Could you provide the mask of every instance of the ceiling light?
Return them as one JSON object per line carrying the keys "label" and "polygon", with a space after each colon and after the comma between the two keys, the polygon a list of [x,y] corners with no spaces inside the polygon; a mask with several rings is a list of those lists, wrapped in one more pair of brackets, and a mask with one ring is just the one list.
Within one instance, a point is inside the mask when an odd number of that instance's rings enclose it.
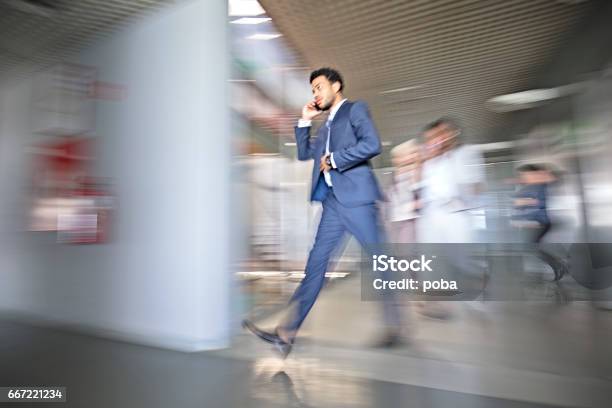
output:
{"label": "ceiling light", "polygon": [[282,36],[282,34],[256,34],[246,37],[247,39],[258,40],[269,40],[277,38]]}
{"label": "ceiling light", "polygon": [[265,10],[261,6],[257,0],[229,0],[229,16],[257,16],[265,13]]}
{"label": "ceiling light", "polygon": [[280,65],[278,66],[274,66],[275,71],[276,70],[285,71],[292,71],[296,70],[301,71],[309,71],[310,69],[309,67],[299,66],[294,66],[288,65],[290,66],[284,66]]}
{"label": "ceiling light", "polygon": [[287,142],[283,144],[285,145],[283,146],[296,146],[296,142]]}
{"label": "ceiling light", "polygon": [[512,149],[516,147],[517,143],[513,141],[504,141],[500,142],[495,142],[479,144],[477,146],[480,150],[484,152],[504,150],[508,149]]}
{"label": "ceiling light", "polygon": [[539,106],[549,101],[574,94],[583,91],[588,84],[588,80],[584,82],[578,82],[552,88],[536,89],[493,97],[486,102],[486,106],[491,110],[498,112],[507,112],[531,108]]}
{"label": "ceiling light", "polygon": [[230,22],[231,24],[248,25],[252,25],[261,24],[272,20],[268,17],[243,17],[238,19],[237,19]]}
{"label": "ceiling light", "polygon": [[490,109],[497,112],[507,112],[532,108],[539,106],[544,103],[562,96],[558,88],[547,88],[545,89],[536,89],[493,97],[486,102],[486,106]]}
{"label": "ceiling light", "polygon": [[491,102],[496,103],[515,105],[530,104],[544,101],[556,98],[560,95],[556,89],[552,88],[550,89],[537,89],[520,92],[498,96],[490,99]]}
{"label": "ceiling light", "polygon": [[382,95],[400,92],[417,89],[424,87],[421,85],[415,85],[417,86],[412,86],[400,88],[393,89],[380,92],[380,95]]}

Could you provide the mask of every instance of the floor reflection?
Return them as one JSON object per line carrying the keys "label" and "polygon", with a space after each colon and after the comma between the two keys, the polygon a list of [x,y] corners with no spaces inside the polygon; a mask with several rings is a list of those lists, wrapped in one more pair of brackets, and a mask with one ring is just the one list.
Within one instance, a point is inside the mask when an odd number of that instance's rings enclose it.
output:
{"label": "floor reflection", "polygon": [[272,357],[258,358],[253,364],[253,381],[252,388],[253,398],[272,403],[285,403],[289,406],[301,407],[322,406],[328,406],[339,407],[343,406],[360,407],[367,407],[372,406],[371,392],[367,381],[349,377],[345,371],[333,368],[316,358],[283,359]]}

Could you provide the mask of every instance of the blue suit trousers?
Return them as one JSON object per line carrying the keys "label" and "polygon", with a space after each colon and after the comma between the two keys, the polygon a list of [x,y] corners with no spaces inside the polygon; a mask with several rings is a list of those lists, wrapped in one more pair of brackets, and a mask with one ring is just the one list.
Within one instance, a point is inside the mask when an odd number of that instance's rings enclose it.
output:
{"label": "blue suit trousers", "polygon": [[[335,196],[331,188],[322,203],[323,210],[313,246],[309,254],[305,270],[305,276],[290,300],[290,307],[292,311],[289,318],[278,327],[293,334],[299,329],[315,302],[325,281],[325,275],[331,257],[342,244],[347,233],[355,237],[362,247],[367,248],[383,243],[384,237],[378,223],[378,211],[374,203],[353,207],[347,207],[342,205]],[[398,311],[388,302],[385,302],[385,318],[388,324],[397,325],[399,320],[397,315]]]}

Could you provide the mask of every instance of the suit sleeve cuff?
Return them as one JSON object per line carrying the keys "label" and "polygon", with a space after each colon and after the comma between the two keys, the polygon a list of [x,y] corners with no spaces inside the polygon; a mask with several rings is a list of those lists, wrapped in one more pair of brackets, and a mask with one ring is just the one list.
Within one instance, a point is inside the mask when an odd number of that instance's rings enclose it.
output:
{"label": "suit sleeve cuff", "polygon": [[297,126],[301,128],[302,127],[310,127],[312,123],[312,121],[310,120],[299,119],[298,124]]}
{"label": "suit sleeve cuff", "polygon": [[337,169],[336,163],[335,163],[334,159],[334,155],[332,152],[330,155],[330,160],[333,168],[336,169]]}

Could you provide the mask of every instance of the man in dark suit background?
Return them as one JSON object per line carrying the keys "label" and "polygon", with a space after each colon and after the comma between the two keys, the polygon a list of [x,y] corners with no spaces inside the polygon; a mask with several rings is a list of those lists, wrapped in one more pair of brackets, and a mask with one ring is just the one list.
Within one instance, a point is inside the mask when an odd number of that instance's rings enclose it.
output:
{"label": "man in dark suit background", "polygon": [[[299,329],[313,305],[324,283],[325,275],[331,255],[341,244],[347,232],[353,235],[363,248],[384,242],[379,228],[376,202],[382,196],[368,160],[381,153],[380,139],[366,104],[360,101],[354,102],[348,101],[342,94],[344,85],[342,77],[335,69],[322,68],[311,72],[310,79],[314,99],[303,107],[302,116],[295,129],[298,160],[315,160],[312,176],[311,200],[322,202],[323,211],[314,243],[308,258],[304,278],[289,302],[292,314],[276,328],[274,333],[265,332],[246,319],[243,324],[260,338],[273,344],[284,357],[288,354]],[[319,128],[316,139],[310,137],[312,120],[326,111],[330,112],[325,124]],[[398,320],[392,308],[385,307],[385,316],[390,326],[398,326]],[[393,342],[397,336],[396,330],[389,330],[389,342]]]}

